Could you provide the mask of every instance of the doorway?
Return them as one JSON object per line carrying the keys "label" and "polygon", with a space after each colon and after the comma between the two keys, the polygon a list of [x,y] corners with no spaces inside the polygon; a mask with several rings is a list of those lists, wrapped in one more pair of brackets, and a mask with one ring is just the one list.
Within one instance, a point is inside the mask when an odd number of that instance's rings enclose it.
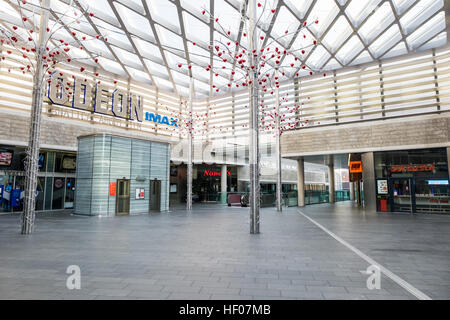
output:
{"label": "doorway", "polygon": [[414,179],[410,178],[391,178],[389,181],[389,187],[391,203],[392,212],[405,212],[414,213],[416,212],[415,189],[415,183]]}
{"label": "doorway", "polygon": [[150,180],[150,203],[149,207],[151,212],[160,212],[161,210],[161,180],[154,179],[156,180]]}
{"label": "doorway", "polygon": [[116,207],[116,216],[125,216],[130,214],[130,180],[122,179],[124,180],[117,180],[117,186]]}

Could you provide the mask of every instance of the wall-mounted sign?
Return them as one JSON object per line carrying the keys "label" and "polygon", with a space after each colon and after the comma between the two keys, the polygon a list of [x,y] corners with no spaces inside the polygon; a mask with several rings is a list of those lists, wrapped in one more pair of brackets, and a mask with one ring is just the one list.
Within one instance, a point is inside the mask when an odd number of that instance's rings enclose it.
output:
{"label": "wall-mounted sign", "polygon": [[449,180],[427,180],[428,185],[443,185],[448,186],[449,184]]}
{"label": "wall-mounted sign", "polygon": [[350,161],[349,164],[349,172],[352,173],[362,173],[363,171],[362,161]]}
{"label": "wall-mounted sign", "polygon": [[10,166],[13,158],[13,152],[7,151],[0,151],[0,166]]}
{"label": "wall-mounted sign", "polygon": [[64,156],[62,160],[62,168],[65,170],[75,170],[76,168],[76,157],[70,156]]}
{"label": "wall-mounted sign", "polygon": [[388,181],[386,180],[378,180],[377,183],[377,193],[380,195],[387,195],[388,193]]}
{"label": "wall-mounted sign", "polygon": [[146,112],[145,116],[145,120],[148,121],[169,126],[178,127],[178,119],[170,118],[170,121],[169,118],[166,116],[160,116],[162,115]]}
{"label": "wall-mounted sign", "polygon": [[[204,172],[203,176],[206,177],[221,177],[222,175],[222,173],[220,172],[216,172],[208,170],[204,170]],[[231,173],[228,169],[227,172],[227,176],[231,176]]]}
{"label": "wall-mounted sign", "polygon": [[145,189],[143,188],[136,188],[136,198],[134,199],[138,200],[142,200],[145,199]]}
{"label": "wall-mounted sign", "polygon": [[143,121],[143,111],[144,99],[140,96],[135,95],[130,92],[123,91],[122,89],[114,89],[112,92],[105,84],[94,84],[89,81],[85,81],[74,76],[72,83],[68,81],[66,76],[58,72],[54,72],[50,77],[51,81],[48,86],[47,96],[51,103],[56,105],[69,106],[77,109],[84,110],[125,119]]}
{"label": "wall-mounted sign", "polygon": [[109,195],[112,196],[116,196],[117,183],[115,182],[111,182],[110,185],[109,189],[110,191]]}
{"label": "wall-mounted sign", "polygon": [[436,169],[434,164],[420,164],[418,165],[392,165],[391,168],[391,172],[394,173],[414,172],[432,172]]}
{"label": "wall-mounted sign", "polygon": [[54,183],[55,190],[56,189],[61,189],[64,185],[64,178],[55,178]]}

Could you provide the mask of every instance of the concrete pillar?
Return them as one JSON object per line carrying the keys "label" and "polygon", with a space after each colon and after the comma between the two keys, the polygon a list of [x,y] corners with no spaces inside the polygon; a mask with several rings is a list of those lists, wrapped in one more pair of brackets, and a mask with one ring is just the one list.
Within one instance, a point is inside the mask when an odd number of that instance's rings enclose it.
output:
{"label": "concrete pillar", "polygon": [[355,184],[354,182],[350,182],[350,199],[351,201],[355,201]]}
{"label": "concrete pillar", "polygon": [[373,152],[371,152],[362,154],[363,173],[362,177],[364,185],[364,207],[368,210],[372,210],[376,211],[376,200],[375,177],[374,156]]}
{"label": "concrete pillar", "polygon": [[227,171],[228,173],[227,166],[228,165],[222,165],[221,170],[221,202],[224,204],[228,203],[227,202],[227,182],[228,176]]}
{"label": "concrete pillar", "polygon": [[330,156],[329,157],[328,169],[329,185],[329,202],[331,203],[335,203],[335,181],[334,162],[334,156],[332,155]]}
{"label": "concrete pillar", "polygon": [[298,177],[298,188],[297,186],[298,192],[298,206],[300,207],[304,207],[305,205],[305,187],[304,168],[304,158],[302,157],[297,161]]}

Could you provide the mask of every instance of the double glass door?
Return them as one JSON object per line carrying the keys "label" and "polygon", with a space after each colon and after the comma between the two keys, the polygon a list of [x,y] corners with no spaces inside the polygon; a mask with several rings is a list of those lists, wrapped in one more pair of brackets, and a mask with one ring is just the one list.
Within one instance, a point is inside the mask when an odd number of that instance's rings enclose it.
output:
{"label": "double glass door", "polygon": [[391,203],[391,207],[393,212],[403,212],[416,213],[415,185],[414,179],[410,178],[391,178],[389,181],[389,186]]}

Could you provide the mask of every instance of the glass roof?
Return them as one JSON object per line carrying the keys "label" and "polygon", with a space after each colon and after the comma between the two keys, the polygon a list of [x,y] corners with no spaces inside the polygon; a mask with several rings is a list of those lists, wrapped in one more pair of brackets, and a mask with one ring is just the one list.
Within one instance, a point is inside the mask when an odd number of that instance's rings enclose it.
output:
{"label": "glass roof", "polygon": [[[86,15],[79,18],[80,23],[69,26],[57,35],[59,39],[72,40],[71,31],[80,36],[94,37],[100,34],[109,41],[90,41],[84,44],[87,54],[74,49],[72,54],[85,55],[86,64],[98,65],[88,57],[99,56],[98,66],[123,77],[130,77],[182,95],[188,94],[190,73],[194,78],[195,91],[198,99],[216,94],[213,86],[228,86],[238,65],[218,59],[210,45],[216,41],[228,42],[231,50],[248,50],[248,39],[244,34],[248,31],[241,22],[241,12],[245,13],[247,0],[79,0],[51,0],[51,24],[65,24],[64,14],[68,9],[80,13],[82,7],[93,13],[93,17]],[[272,43],[282,50],[295,53],[280,60],[288,69],[297,61],[311,69],[325,71],[368,62],[441,46],[447,44],[447,30],[444,0],[260,0],[257,12],[259,19],[259,35],[264,38],[265,43]],[[8,29],[21,19],[16,1],[0,0],[0,24]],[[24,13],[31,18],[38,10],[39,0],[32,0],[23,6]],[[299,68],[283,78],[310,74]],[[210,21],[209,16],[201,13],[203,9],[209,12],[221,22]],[[305,21],[311,22],[316,20],[320,23],[312,23],[301,29]],[[241,89],[233,85],[225,90]],[[317,41],[317,46],[311,46],[312,41]],[[239,42],[239,48],[235,48],[234,42]],[[191,68],[179,68],[189,64]],[[39,24],[36,16],[34,22]]]}

